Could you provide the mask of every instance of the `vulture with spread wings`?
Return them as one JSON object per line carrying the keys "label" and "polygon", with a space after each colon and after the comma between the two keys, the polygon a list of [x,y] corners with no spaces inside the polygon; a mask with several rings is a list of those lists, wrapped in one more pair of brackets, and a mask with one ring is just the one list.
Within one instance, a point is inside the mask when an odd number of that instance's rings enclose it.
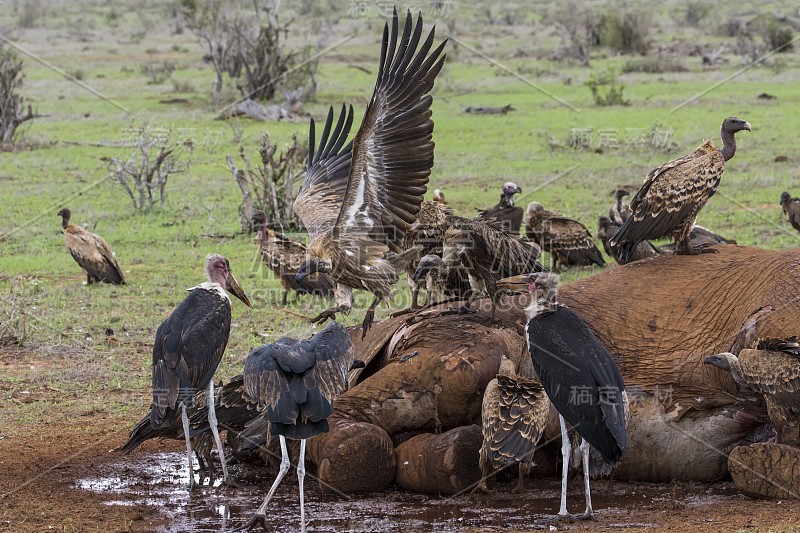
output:
{"label": "vulture with spread wings", "polygon": [[374,299],[363,321],[363,336],[369,330],[377,304],[390,298],[392,286],[407,263],[419,253],[418,249],[402,250],[404,234],[416,220],[434,161],[433,127],[430,91],[446,57],[442,53],[446,40],[430,53],[435,35],[433,29],[419,47],[423,24],[421,14],[414,26],[409,12],[400,38],[398,18],[395,10],[391,30],[385,25],[377,82],[362,123],[352,143],[344,146],[352,123],[352,107],[347,113],[343,107],[333,132],[333,109],[329,113],[318,150],[315,154],[314,123],[310,123],[309,164],[304,182],[293,208],[310,233],[309,256],[297,273],[298,280],[314,272],[328,273],[336,283],[336,306],[313,318],[315,322],[335,317],[336,312],[348,313],[353,304],[352,289],[372,291]]}

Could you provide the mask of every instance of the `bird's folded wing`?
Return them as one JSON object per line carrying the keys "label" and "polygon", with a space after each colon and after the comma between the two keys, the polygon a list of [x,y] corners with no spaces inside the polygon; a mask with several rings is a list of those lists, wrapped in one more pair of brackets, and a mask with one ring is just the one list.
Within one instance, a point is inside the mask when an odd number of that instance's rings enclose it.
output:
{"label": "bird's folded wing", "polygon": [[497,378],[499,390],[499,413],[494,430],[492,449],[501,455],[520,461],[529,458],[540,438],[546,422],[549,409],[549,401],[541,384],[535,381],[519,377],[513,378],[499,374]]}

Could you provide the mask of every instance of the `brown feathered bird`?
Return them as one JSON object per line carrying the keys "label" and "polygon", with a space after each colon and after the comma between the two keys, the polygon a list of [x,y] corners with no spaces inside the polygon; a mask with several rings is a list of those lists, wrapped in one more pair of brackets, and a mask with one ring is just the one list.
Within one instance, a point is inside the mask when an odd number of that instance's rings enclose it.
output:
{"label": "brown feathered bird", "polygon": [[433,164],[434,150],[430,91],[445,59],[442,51],[446,41],[430,52],[434,37],[434,29],[420,46],[423,22],[420,15],[414,28],[410,11],[398,44],[398,17],[395,10],[391,31],[385,26],[377,81],[361,125],[351,146],[342,149],[352,123],[352,107],[345,120],[344,108],[335,129],[331,135],[332,113],[331,109],[318,152],[314,153],[314,122],[311,123],[309,165],[304,183],[294,205],[294,209],[310,233],[309,257],[296,274],[299,281],[312,272],[329,273],[336,283],[336,307],[325,311],[313,319],[320,322],[339,312],[348,313],[352,306],[352,289],[364,289],[373,293],[374,299],[362,323],[364,336],[371,325],[377,305],[391,296],[391,288],[407,263],[419,253],[418,249],[402,250],[404,235],[417,218]]}
{"label": "brown feathered bird", "polygon": [[[598,222],[598,228],[597,237],[601,242],[607,255],[611,257],[619,264],[626,264],[620,261],[619,255],[620,249],[609,246],[608,242],[619,230],[622,225],[616,223],[606,216],[600,216]],[[648,241],[641,241],[635,250],[626,262],[632,262],[651,257],[655,257],[661,253],[660,249]]]}
{"label": "brown feathered bird", "polygon": [[298,281],[296,277],[297,272],[307,257],[307,249],[305,245],[267,227],[266,222],[266,214],[262,211],[255,211],[250,219],[257,232],[258,246],[263,261],[279,280],[283,290],[282,304],[286,306],[289,290],[295,291],[298,296],[302,294],[310,294],[332,299],[334,294],[334,283],[329,275],[322,273],[317,273]]}
{"label": "brown feathered bird", "polygon": [[515,235],[519,234],[523,218],[524,212],[522,208],[515,206],[514,195],[522,192],[522,188],[512,182],[505,182],[503,186],[499,202],[493,207],[489,209],[481,211],[475,218],[479,220],[483,220],[497,225],[504,230]]}
{"label": "brown feathered bird", "polygon": [[773,424],[776,434],[776,443],[800,444],[800,344],[794,336],[788,339],[765,339],[759,342],[756,349],[742,349],[738,356],[728,352],[706,357],[704,362],[729,372],[735,381],[740,385],[754,390],[762,395],[766,404],[769,417]]}
{"label": "brown feathered bird", "polygon": [[609,207],[609,218],[615,223],[621,226],[629,218],[631,213],[629,205],[628,205],[623,202],[623,198],[630,195],[630,191],[625,188],[617,188],[614,192],[614,203],[610,209]]}
{"label": "brown feathered bird", "polygon": [[[737,244],[736,240],[726,238],[720,235],[715,233],[708,229],[701,226],[695,225],[692,228],[689,234],[690,241],[693,248],[702,248],[719,244]],[[674,252],[676,249],[676,245],[672,244],[661,246],[661,250],[665,252]]]}
{"label": "brown feathered bird", "polygon": [[721,126],[722,150],[717,149],[711,140],[707,140],[691,154],[669,162],[651,171],[630,204],[632,215],[623,225],[620,230],[609,242],[612,247],[620,246],[620,259],[626,262],[641,241],[669,237],[675,240],[677,254],[694,254],[715,251],[710,248],[693,248],[689,235],[698,213],[715,192],[719,184],[725,162],[734,156],[736,148],[735,133],[744,130],[751,131],[751,124],[736,117],[728,117]]}
{"label": "brown feathered bird", "polygon": [[476,489],[488,493],[487,478],[492,470],[509,466],[515,462],[519,465],[519,477],[514,492],[522,491],[525,476],[533,463],[533,455],[548,419],[550,402],[540,382],[516,373],[514,362],[503,355],[497,377],[487,384],[482,403],[482,422],[483,440],[480,453],[481,481]]}
{"label": "brown feathered bird", "polygon": [[74,259],[87,275],[87,283],[102,282],[117,284],[125,284],[123,273],[113,253],[105,240],[99,236],[71,223],[71,211],[67,208],[63,208],[56,214],[62,218],[62,233],[64,234],[66,247]]}
{"label": "brown feathered bird", "polygon": [[795,230],[800,231],[800,198],[792,198],[788,192],[784,191],[781,195],[780,199],[780,203],[784,215],[787,215],[792,226]]}
{"label": "brown feathered bird", "polygon": [[432,201],[439,203],[445,206],[449,205],[449,202],[445,197],[444,193],[439,189],[434,189],[432,199]]}
{"label": "brown feathered bird", "polygon": [[591,234],[585,226],[576,220],[545,210],[539,202],[531,202],[527,208],[526,236],[552,255],[555,270],[561,270],[571,266],[606,265],[602,255],[592,239]]}

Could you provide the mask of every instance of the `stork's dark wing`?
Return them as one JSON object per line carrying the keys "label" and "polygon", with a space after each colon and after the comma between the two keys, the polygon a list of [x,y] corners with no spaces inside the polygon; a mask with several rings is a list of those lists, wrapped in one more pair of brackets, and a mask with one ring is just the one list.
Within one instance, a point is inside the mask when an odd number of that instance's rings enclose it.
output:
{"label": "stork's dark wing", "polygon": [[107,242],[101,237],[78,226],[70,225],[65,232],[65,242],[70,253],[77,263],[94,278],[111,283],[118,284],[124,284],[124,276]]}
{"label": "stork's dark wing", "polygon": [[171,422],[180,411],[179,401],[191,405],[195,394],[208,386],[220,362],[228,340],[231,318],[230,301],[213,291],[195,287],[190,292],[165,321],[158,328],[153,348],[152,386],[153,390],[153,402],[151,408],[151,425],[155,428]]}
{"label": "stork's dark wing", "polygon": [[651,171],[630,205],[631,215],[610,242],[613,247],[621,243],[630,243],[670,236],[673,231],[690,215],[697,212],[715,192],[722,174],[724,163],[721,152],[714,147],[710,141],[706,141],[702,146],[687,156],[674,160]]}
{"label": "stork's dark wing", "polygon": [[521,461],[529,459],[540,439],[546,423],[550,402],[541,384],[535,381],[518,376],[514,378],[501,375],[497,375],[497,406],[494,416],[486,417],[484,412],[484,435],[493,456],[500,462],[507,464],[511,461]]}
{"label": "stork's dark wing", "polygon": [[352,141],[345,146],[345,142],[352,126],[353,116],[352,106],[346,111],[343,104],[335,127],[333,127],[334,107],[330,107],[319,146],[315,152],[315,123],[313,118],[310,123],[308,168],[304,182],[293,205],[293,209],[306,227],[312,239],[319,233],[332,228],[339,214],[347,185],[352,155]]}
{"label": "stork's dark wing", "polygon": [[[422,15],[413,29],[410,11],[407,16],[403,34],[398,43],[398,18],[395,10],[390,37],[387,23],[384,30],[378,79],[362,123],[354,140],[352,161],[344,201],[335,224],[335,233],[364,235],[396,253],[401,252],[404,234],[417,217],[434,160],[433,125],[431,118],[431,97],[429,93],[445,59],[441,54],[445,42],[428,55],[434,39],[433,29],[417,52],[422,30]],[[375,247],[377,253],[383,253],[381,247]]]}
{"label": "stork's dark wing", "polygon": [[279,365],[279,359],[284,360],[293,356],[295,342],[279,342],[254,348],[249,353],[245,361],[243,376],[246,394],[263,408],[269,420],[287,424],[293,424],[299,413],[299,406],[291,391],[290,384],[291,376]]}
{"label": "stork's dark wing", "polygon": [[[330,405],[341,394],[347,390],[348,382],[348,373],[355,357],[355,349],[350,336],[345,327],[332,320],[325,328],[310,339],[300,342],[297,349],[313,354],[315,361],[312,371],[305,381],[309,390],[316,389],[313,395],[319,394],[320,398],[317,404],[321,406]],[[309,405],[302,410],[313,420],[329,416],[331,412],[312,413],[312,409],[316,409],[315,405]]]}
{"label": "stork's dark wing", "polygon": [[626,423],[622,395],[624,383],[616,363],[611,355],[577,315],[567,308],[561,307],[556,311],[535,317],[527,323],[527,331],[531,356],[534,367],[548,396],[556,409],[607,461],[614,463],[620,459],[626,448]]}

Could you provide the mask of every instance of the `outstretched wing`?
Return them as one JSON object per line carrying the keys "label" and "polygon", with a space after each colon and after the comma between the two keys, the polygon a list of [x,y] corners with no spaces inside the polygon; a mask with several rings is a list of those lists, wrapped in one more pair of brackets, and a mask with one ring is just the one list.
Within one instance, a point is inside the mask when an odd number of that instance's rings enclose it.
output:
{"label": "outstretched wing", "polygon": [[365,235],[396,253],[401,251],[404,234],[417,217],[433,164],[434,144],[432,140],[431,99],[429,93],[444,61],[442,53],[444,42],[429,55],[434,37],[433,29],[417,52],[417,48],[422,31],[422,18],[420,14],[413,31],[410,11],[407,16],[402,36],[398,44],[398,17],[395,9],[390,36],[388,24],[384,28],[379,74],[371,100],[367,107],[363,121],[354,140],[352,163],[343,202],[333,232]]}
{"label": "outstretched wing", "polygon": [[313,239],[315,235],[332,227],[338,217],[347,185],[352,154],[352,142],[343,146],[352,127],[353,115],[352,105],[347,111],[343,104],[335,127],[332,131],[334,113],[333,106],[329,110],[319,147],[315,153],[315,123],[313,118],[310,123],[308,166],[304,182],[293,205],[293,210],[300,218]]}

